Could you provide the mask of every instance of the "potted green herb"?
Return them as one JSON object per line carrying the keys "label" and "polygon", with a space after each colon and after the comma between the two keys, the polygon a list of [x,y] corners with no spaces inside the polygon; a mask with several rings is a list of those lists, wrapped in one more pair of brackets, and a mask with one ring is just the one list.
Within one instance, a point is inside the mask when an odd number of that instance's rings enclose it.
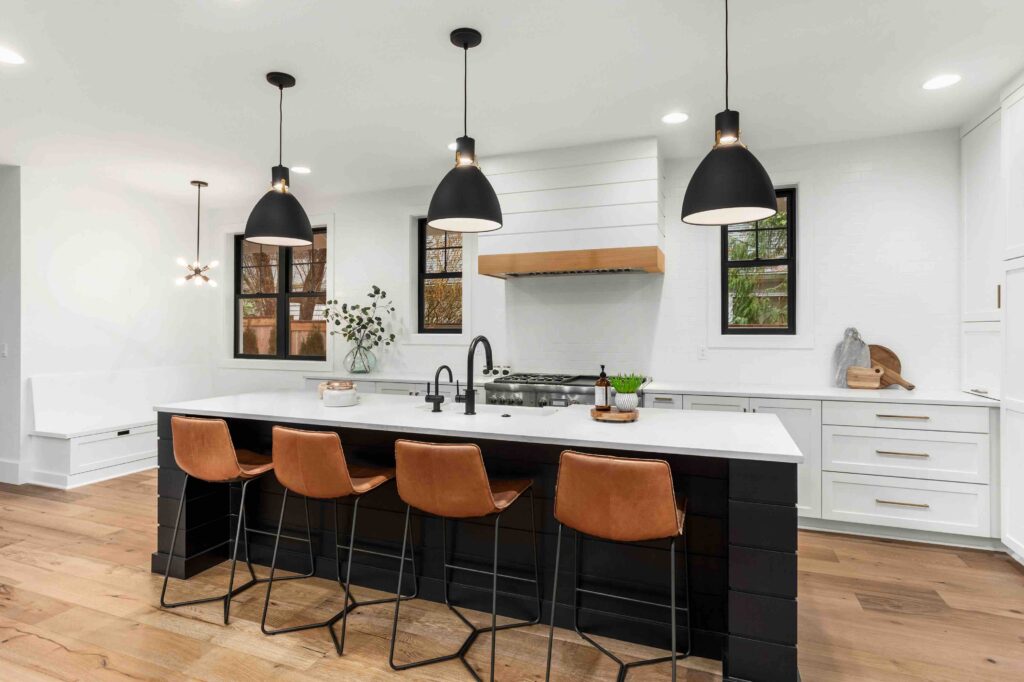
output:
{"label": "potted green herb", "polygon": [[364,303],[356,302],[339,304],[338,300],[328,300],[324,315],[331,335],[340,335],[353,344],[352,349],[345,356],[344,363],[349,372],[358,374],[371,372],[375,368],[377,360],[373,350],[382,345],[386,347],[394,343],[396,336],[388,331],[385,318],[395,312],[395,307],[384,290],[374,284],[367,296],[370,302]]}
{"label": "potted green herb", "polygon": [[609,377],[609,381],[616,392],[615,403],[620,412],[632,412],[637,409],[639,402],[637,392],[646,380],[646,377],[638,374],[617,374]]}

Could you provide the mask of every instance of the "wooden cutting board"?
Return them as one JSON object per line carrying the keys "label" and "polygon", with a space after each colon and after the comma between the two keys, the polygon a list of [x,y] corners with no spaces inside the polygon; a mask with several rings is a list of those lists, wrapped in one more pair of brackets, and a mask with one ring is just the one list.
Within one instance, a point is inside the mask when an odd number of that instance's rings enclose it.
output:
{"label": "wooden cutting board", "polygon": [[915,386],[901,376],[902,366],[899,358],[890,348],[872,343],[869,347],[872,367],[881,367],[884,371],[881,378],[881,384],[882,388],[895,384],[902,386],[908,390],[914,390]]}
{"label": "wooden cutting board", "polygon": [[634,410],[631,412],[620,412],[617,407],[612,407],[611,410],[602,411],[592,408],[590,413],[593,419],[598,421],[624,423],[635,422],[639,416],[639,410]]}
{"label": "wooden cutting board", "polygon": [[869,367],[858,367],[852,366],[847,369],[847,385],[849,388],[866,389],[877,389],[881,387],[881,381],[885,371],[879,366]]}

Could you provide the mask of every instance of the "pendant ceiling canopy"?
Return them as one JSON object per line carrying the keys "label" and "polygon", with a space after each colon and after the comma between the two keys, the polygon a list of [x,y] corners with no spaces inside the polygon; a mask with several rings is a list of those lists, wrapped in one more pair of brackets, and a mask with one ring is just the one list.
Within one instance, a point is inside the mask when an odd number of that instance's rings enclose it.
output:
{"label": "pendant ceiling canopy", "polygon": [[451,42],[464,50],[464,134],[456,140],[455,165],[444,177],[434,192],[429,206],[427,219],[430,226],[444,231],[474,233],[494,231],[501,228],[503,220],[499,201],[493,187],[478,166],[475,150],[475,140],[468,136],[467,118],[468,102],[468,49],[480,45],[482,38],[481,33],[469,27],[453,30],[450,36]]}
{"label": "pendant ceiling canopy", "polygon": [[758,221],[777,214],[777,205],[773,183],[762,165],[740,140],[739,112],[729,109],[728,33],[728,0],[725,0],[725,99],[726,109],[715,116],[715,144],[696,169],[686,189],[682,206],[681,219],[687,224],[717,226]]}
{"label": "pendant ceiling canopy", "polygon": [[303,246],[311,244],[313,240],[312,226],[305,211],[290,190],[290,180],[289,169],[283,165],[283,89],[293,87],[296,83],[295,78],[288,74],[276,72],[267,73],[267,81],[279,89],[279,165],[272,167],[272,183],[271,187],[252,210],[247,222],[244,236],[247,241],[263,244],[282,246]]}

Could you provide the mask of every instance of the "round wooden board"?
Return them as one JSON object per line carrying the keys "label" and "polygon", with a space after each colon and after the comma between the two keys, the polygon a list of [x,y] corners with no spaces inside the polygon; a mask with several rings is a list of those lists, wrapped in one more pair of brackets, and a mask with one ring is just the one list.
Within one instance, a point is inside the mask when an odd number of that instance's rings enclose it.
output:
{"label": "round wooden board", "polygon": [[639,410],[634,410],[631,412],[620,412],[617,407],[613,407],[609,411],[602,411],[592,408],[590,412],[592,418],[598,421],[623,423],[634,422],[639,418]]}

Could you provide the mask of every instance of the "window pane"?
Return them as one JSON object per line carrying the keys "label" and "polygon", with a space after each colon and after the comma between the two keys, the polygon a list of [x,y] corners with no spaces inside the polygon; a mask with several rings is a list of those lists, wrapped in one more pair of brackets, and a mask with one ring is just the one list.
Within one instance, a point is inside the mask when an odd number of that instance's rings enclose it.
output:
{"label": "window pane", "polygon": [[299,263],[293,261],[291,277],[291,292],[326,292],[326,263],[322,261]]}
{"label": "window pane", "polygon": [[325,295],[311,297],[290,297],[289,302],[289,355],[326,357],[326,322],[323,315],[326,299]]}
{"label": "window pane", "polygon": [[461,278],[439,278],[424,280],[421,294],[423,298],[423,331],[460,331],[462,324],[462,283]]}
{"label": "window pane", "polygon": [[773,266],[745,267],[729,268],[728,275],[727,325],[729,329],[788,329],[788,265]]}
{"label": "window pane", "polygon": [[756,256],[755,251],[756,235],[754,230],[739,232],[728,232],[728,261],[738,261],[753,260]]}
{"label": "window pane", "polygon": [[777,214],[771,217],[758,222],[757,226],[762,229],[784,228],[788,226],[788,195],[777,196]]}
{"label": "window pane", "polygon": [[278,268],[280,256],[280,247],[256,244],[242,240],[241,294],[265,293],[276,293],[278,289]]}
{"label": "window pane", "polygon": [[315,232],[312,246],[292,247],[292,259],[293,263],[326,262],[326,256],[327,244],[325,232]]}
{"label": "window pane", "polygon": [[460,273],[462,268],[462,248],[449,248],[447,249],[429,249],[425,251],[425,272],[429,274],[442,273]]}
{"label": "window pane", "polygon": [[786,229],[773,229],[771,230],[759,230],[758,235],[758,257],[762,259],[781,259],[787,257],[787,244],[788,234]]}
{"label": "window pane", "polygon": [[447,232],[426,226],[426,233],[425,246],[427,249],[444,248],[461,248],[462,244],[462,233]]}
{"label": "window pane", "polygon": [[238,300],[240,323],[239,353],[249,355],[277,355],[277,342],[276,299],[268,298]]}

